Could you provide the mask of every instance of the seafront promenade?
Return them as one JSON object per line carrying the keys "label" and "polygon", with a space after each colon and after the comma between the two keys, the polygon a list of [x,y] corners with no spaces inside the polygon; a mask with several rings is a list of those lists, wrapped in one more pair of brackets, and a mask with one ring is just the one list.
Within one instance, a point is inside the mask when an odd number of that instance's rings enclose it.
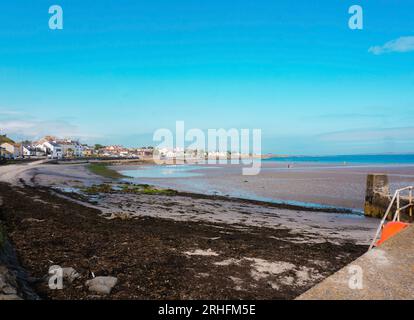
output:
{"label": "seafront promenade", "polygon": [[[379,247],[373,249],[351,263],[323,281],[299,297],[300,300],[397,300],[414,300],[414,226],[411,226],[384,243]],[[354,282],[359,280],[354,277],[358,277],[362,281],[359,285]],[[359,276],[355,273],[360,271],[362,272]]]}

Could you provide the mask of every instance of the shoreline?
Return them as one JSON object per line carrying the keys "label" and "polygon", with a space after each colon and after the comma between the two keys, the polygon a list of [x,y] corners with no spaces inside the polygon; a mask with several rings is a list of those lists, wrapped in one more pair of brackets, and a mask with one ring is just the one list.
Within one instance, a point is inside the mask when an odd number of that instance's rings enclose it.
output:
{"label": "shoreline", "polygon": [[[236,223],[264,226],[276,226],[282,224],[303,231],[305,227],[322,234],[327,235],[338,228],[342,237],[350,237],[362,243],[368,243],[371,234],[358,231],[358,225],[363,226],[362,230],[375,229],[376,225],[375,219],[365,217],[350,210],[332,207],[326,208],[315,208],[241,198],[217,195],[209,195],[192,192],[175,191],[172,195],[166,198],[156,194],[146,203],[136,200],[134,194],[122,194],[118,195],[121,200],[117,199],[117,194],[108,194],[101,198],[103,205],[97,207],[103,212],[116,213],[121,210],[134,214],[152,216],[163,218],[171,218],[168,213],[171,209],[168,204],[172,202],[176,219],[191,221],[196,217],[192,214],[194,205],[200,206],[196,209],[204,213],[197,215],[196,219],[210,221],[225,222],[229,224]],[[28,171],[19,171],[16,179],[20,185],[24,185],[50,188],[71,194],[78,191],[82,188],[105,184],[112,185],[115,189],[126,185],[121,182],[93,174],[82,165],[40,165],[34,168],[27,167]],[[219,205],[224,208],[219,214],[212,214],[209,210]],[[244,207],[248,207],[249,215],[244,214]],[[154,198],[159,205],[150,205]],[[141,206],[146,207],[146,213],[142,213]],[[319,231],[315,226],[319,225]],[[142,195],[143,199],[148,196]]]}
{"label": "shoreline", "polygon": [[[106,182],[121,181],[128,183],[134,183],[132,177],[126,176],[119,173],[119,168],[125,168],[125,162],[114,163],[112,160],[99,161],[87,162],[68,161],[60,162],[50,161],[42,166],[37,170],[33,167],[33,173],[28,165],[24,171],[24,164],[17,165],[17,172],[14,179],[7,179],[6,182],[19,183],[19,179],[29,185],[32,184],[35,179],[39,174],[43,174],[41,169],[46,169],[46,174],[56,174],[52,171],[47,173],[47,168],[59,167],[63,170],[59,172],[59,176],[63,176],[62,172],[65,172],[65,168],[70,168],[74,166],[87,169],[85,170],[91,174],[84,175],[81,171],[79,177],[81,181],[86,182],[90,178],[90,184],[97,184]],[[185,190],[175,190],[180,194],[191,196],[195,198],[204,198],[217,199],[249,203],[285,209],[319,212],[339,213],[362,215],[362,210],[344,206],[324,204],[313,202],[293,201],[286,199],[274,199],[258,197],[242,197],[213,193],[209,193],[193,192]],[[134,165],[127,164],[127,167],[158,166],[152,163],[133,160],[128,160],[128,163],[132,161]],[[87,166],[96,165],[104,167],[106,170],[90,170]],[[69,173],[65,180],[71,180],[69,175],[73,174],[73,178],[78,179],[75,173],[68,169]],[[50,181],[38,183],[42,186],[51,186]],[[159,185],[155,182],[153,185],[157,187]],[[66,185],[66,181],[62,182]],[[194,171],[201,171],[196,169]],[[29,173],[25,174],[27,170]],[[0,174],[0,181],[2,180]]]}
{"label": "shoreline", "polygon": [[[36,164],[22,167],[8,167],[12,172],[0,172],[0,180],[6,178],[12,185],[0,182],[0,191],[4,198],[1,219],[6,226],[8,237],[17,252],[21,265],[29,274],[32,286],[42,299],[293,299],[365,252],[372,234],[377,225],[377,220],[343,213],[337,210],[331,212],[252,200],[184,192],[165,193],[131,184],[124,193],[119,187],[119,181],[94,175],[82,164],[62,165]],[[44,280],[51,264],[74,268],[81,277],[63,290],[49,290]],[[97,295],[89,292],[85,283],[94,276],[113,276],[119,280],[111,295]],[[73,199],[73,193],[55,191],[81,187],[96,190],[78,200]],[[93,185],[103,186],[107,184],[115,190],[104,193]]]}
{"label": "shoreline", "polygon": [[[173,196],[180,196],[192,199],[204,199],[213,201],[218,200],[229,202],[250,204],[267,207],[296,211],[300,211],[316,213],[331,213],[348,215],[363,216],[363,212],[355,210],[351,208],[345,208],[329,206],[325,206],[317,204],[309,203],[309,205],[297,205],[282,201],[265,201],[253,199],[232,197],[212,194],[204,194],[173,190],[174,189],[164,189],[160,188],[159,190],[170,190],[174,192]],[[65,191],[65,188],[58,188],[42,187],[47,190],[49,189],[52,191],[68,197],[76,199],[77,192],[71,191]],[[135,185],[132,183],[118,182],[113,182],[110,184],[119,185],[125,184]]]}
{"label": "shoreline", "polygon": [[[175,172],[174,166],[168,168],[152,166],[145,166],[148,173],[141,171],[142,166],[117,165],[112,168],[126,175],[131,175],[137,177],[127,181],[150,184],[163,188],[170,188],[178,191],[224,195],[236,198],[252,199],[260,201],[282,203],[311,207],[327,207],[352,210],[359,213],[363,211],[366,186],[366,178],[369,173],[382,173],[387,174],[390,180],[391,191],[414,183],[414,167],[409,165],[387,166],[372,165],[368,166],[343,166],[333,167],[328,164],[302,164],[288,168],[287,163],[275,162],[263,162],[260,174],[256,176],[241,176],[241,165],[189,166],[185,170],[177,169],[180,175],[170,177],[169,171]],[[187,174],[189,179],[184,178]]]}
{"label": "shoreline", "polygon": [[200,199],[221,200],[233,202],[252,204],[256,205],[272,207],[282,209],[301,211],[307,211],[315,213],[321,212],[328,213],[335,213],[357,215],[363,215],[363,212],[357,211],[350,208],[345,208],[330,206],[324,206],[319,204],[313,203],[308,203],[308,205],[299,205],[292,204],[287,201],[280,200],[270,201],[260,200],[245,198],[240,198],[234,197],[209,194],[194,193],[181,191],[177,191],[177,195],[186,196],[191,198]]}

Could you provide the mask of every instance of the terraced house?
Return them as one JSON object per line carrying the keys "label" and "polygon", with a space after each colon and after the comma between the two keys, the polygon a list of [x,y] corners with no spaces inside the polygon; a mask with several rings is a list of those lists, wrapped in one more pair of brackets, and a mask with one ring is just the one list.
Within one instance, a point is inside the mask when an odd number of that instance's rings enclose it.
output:
{"label": "terraced house", "polygon": [[14,159],[19,158],[23,156],[23,149],[21,144],[19,144],[11,142],[5,142],[0,145],[4,150],[3,153],[4,153],[4,157]]}
{"label": "terraced house", "polygon": [[83,146],[77,141],[75,141],[67,139],[68,140],[60,140],[56,141],[57,145],[58,143],[62,149],[63,156],[66,157],[82,157],[83,155]]}
{"label": "terraced house", "polygon": [[83,157],[83,147],[78,141],[67,139],[57,139],[51,136],[47,136],[39,140],[34,147],[43,151],[50,157],[56,159],[67,157],[69,158],[74,157]]}

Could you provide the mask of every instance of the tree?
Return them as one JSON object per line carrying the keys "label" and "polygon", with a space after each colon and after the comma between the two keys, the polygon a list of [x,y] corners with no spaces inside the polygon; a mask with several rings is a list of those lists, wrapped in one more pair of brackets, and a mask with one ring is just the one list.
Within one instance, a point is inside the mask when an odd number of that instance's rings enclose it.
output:
{"label": "tree", "polygon": [[66,153],[67,157],[73,157],[74,155],[74,150],[72,148],[68,148],[67,151],[67,155]]}
{"label": "tree", "polygon": [[95,150],[97,150],[105,148],[106,147],[100,144],[95,144],[94,146]]}
{"label": "tree", "polygon": [[25,146],[29,146],[32,145],[32,141],[26,140],[22,141],[21,144]]}
{"label": "tree", "polygon": [[11,139],[6,136],[8,135],[0,135],[0,143],[13,143],[15,142]]}

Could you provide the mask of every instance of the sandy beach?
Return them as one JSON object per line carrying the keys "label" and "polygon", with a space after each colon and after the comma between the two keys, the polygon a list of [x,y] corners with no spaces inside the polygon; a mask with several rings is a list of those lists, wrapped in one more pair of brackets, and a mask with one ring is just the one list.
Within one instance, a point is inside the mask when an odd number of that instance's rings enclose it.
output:
{"label": "sandy beach", "polygon": [[[171,177],[167,174],[161,177],[141,177],[133,180],[136,181],[184,191],[189,191],[203,193],[227,195],[237,197],[270,201],[283,201],[325,205],[329,206],[351,208],[362,211],[364,202],[366,183],[366,177],[368,173],[384,173],[388,175],[390,182],[390,188],[394,190],[414,183],[414,165],[361,165],[353,164],[345,165],[305,163],[293,163],[289,169],[286,162],[269,162],[263,161],[260,174],[255,176],[241,176],[242,165],[212,165],[193,167],[189,172],[197,173],[189,179],[185,177]],[[146,170],[139,166],[115,166],[114,169],[129,174],[130,170]]]}
{"label": "sandy beach", "polygon": [[[113,190],[108,193],[94,193],[90,195],[82,194],[84,200],[82,204],[99,210],[104,214],[110,215],[115,213],[126,212],[134,216],[145,216],[171,219],[179,221],[196,221],[231,224],[239,224],[248,226],[274,228],[286,228],[303,236],[309,234],[309,241],[315,234],[324,239],[331,238],[335,242],[341,239],[346,240],[350,238],[360,244],[365,245],[369,243],[374,229],[377,223],[375,219],[370,219],[352,212],[344,213],[339,209],[335,210],[334,204],[330,203],[333,207],[326,210],[322,207],[313,209],[299,206],[286,206],[264,201],[256,203],[247,197],[235,198],[217,195],[206,192],[197,193],[197,188],[176,188],[183,193],[174,196],[141,194],[139,199],[133,194],[116,192],[117,188],[125,183],[129,184],[132,179],[122,179],[118,181],[96,175],[87,170],[85,164],[47,164],[37,163],[29,166],[18,166],[8,169],[15,172],[13,179],[8,179],[12,174],[0,175],[0,180],[6,178],[6,182],[11,182],[18,185],[41,187],[46,187],[59,192],[59,194],[78,195],[82,188],[95,185],[106,184],[112,186]],[[205,179],[219,179],[223,168],[209,168],[206,175],[194,178],[168,179],[158,179],[163,181],[157,183],[156,179],[137,179],[136,183],[156,182],[151,184],[172,188],[179,181],[186,184]],[[235,171],[230,171],[224,180],[229,183],[236,180]],[[112,166],[123,173],[125,168],[141,168],[146,166]],[[252,177],[256,180],[263,179],[259,177]],[[243,195],[235,192],[234,196]],[[331,179],[337,183],[339,179]],[[197,172],[207,172],[201,169]]]}
{"label": "sandy beach", "polygon": [[[117,277],[120,283],[107,298],[116,299],[142,298],[147,299],[245,299],[290,299],[294,298],[365,252],[377,224],[377,220],[354,214],[347,214],[339,210],[311,209],[271,203],[186,192],[171,192],[94,175],[87,168],[87,164],[51,164],[38,163],[30,165],[3,166],[0,172],[3,220],[8,230],[10,240],[15,247],[22,265],[30,274],[32,285],[41,297],[55,299],[95,299],[103,297],[91,295],[82,284],[91,274]],[[74,268],[81,274],[80,280],[65,290],[51,292],[43,280],[51,263]]]}

